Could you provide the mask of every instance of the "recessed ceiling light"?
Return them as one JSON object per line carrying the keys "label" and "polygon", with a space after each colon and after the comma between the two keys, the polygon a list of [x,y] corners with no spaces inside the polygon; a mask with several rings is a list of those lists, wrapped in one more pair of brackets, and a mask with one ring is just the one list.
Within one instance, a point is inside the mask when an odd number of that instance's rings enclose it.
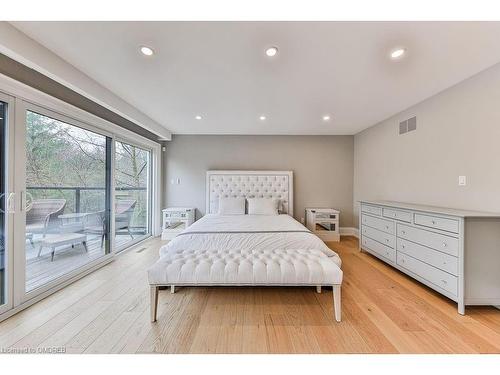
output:
{"label": "recessed ceiling light", "polygon": [[202,118],[202,116],[198,115],[196,116],[195,117],[196,120],[201,120]]}
{"label": "recessed ceiling light", "polygon": [[141,53],[147,56],[152,56],[154,53],[153,49],[149,47],[145,46],[142,46],[140,49]]}
{"label": "recessed ceiling light", "polygon": [[331,115],[325,115],[321,118],[325,121],[329,121],[331,117],[329,116]]}
{"label": "recessed ceiling light", "polygon": [[278,48],[273,46],[274,47],[271,47],[267,48],[265,52],[268,57],[272,57],[276,55],[278,52]]}
{"label": "recessed ceiling light", "polygon": [[406,51],[406,49],[404,48],[397,48],[393,50],[392,50],[390,54],[391,59],[396,60],[401,58],[405,55]]}
{"label": "recessed ceiling light", "polygon": [[266,120],[266,116],[262,115],[258,118],[262,121]]}

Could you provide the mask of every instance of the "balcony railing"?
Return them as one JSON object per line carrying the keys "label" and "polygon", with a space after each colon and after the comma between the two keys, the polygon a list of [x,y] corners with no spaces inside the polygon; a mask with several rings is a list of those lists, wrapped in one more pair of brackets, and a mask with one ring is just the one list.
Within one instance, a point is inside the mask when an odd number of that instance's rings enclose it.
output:
{"label": "balcony railing", "polygon": [[[59,187],[49,186],[31,186],[26,188],[28,191],[33,190],[71,191],[74,191],[74,203],[75,201],[74,212],[79,214],[81,211],[81,193],[87,191],[101,191],[105,192],[106,188],[102,187],[80,187],[82,186],[74,187],[67,187],[63,186]],[[116,187],[115,191],[131,192],[136,191],[147,191],[147,187]]]}

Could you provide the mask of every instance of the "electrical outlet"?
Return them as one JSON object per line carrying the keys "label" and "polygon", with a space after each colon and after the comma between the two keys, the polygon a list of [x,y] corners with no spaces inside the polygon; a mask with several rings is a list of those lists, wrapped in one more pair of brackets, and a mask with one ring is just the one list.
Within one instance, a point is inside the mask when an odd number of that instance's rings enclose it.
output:
{"label": "electrical outlet", "polygon": [[180,185],[181,183],[180,177],[179,179],[178,177],[176,181],[177,185]]}
{"label": "electrical outlet", "polygon": [[466,176],[459,176],[458,179],[458,185],[461,186],[466,186],[467,182],[466,180]]}

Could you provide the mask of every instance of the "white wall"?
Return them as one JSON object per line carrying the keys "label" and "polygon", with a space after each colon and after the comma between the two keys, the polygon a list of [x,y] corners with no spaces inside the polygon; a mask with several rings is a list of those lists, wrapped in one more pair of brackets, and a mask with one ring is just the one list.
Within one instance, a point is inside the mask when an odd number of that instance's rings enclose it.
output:
{"label": "white wall", "polygon": [[[377,199],[392,200],[468,209],[500,212],[500,64],[499,64],[368,129],[356,135],[354,139],[354,198],[355,226],[358,224],[357,212],[359,199]],[[398,135],[398,121],[417,115],[417,130],[403,135]],[[467,187],[458,186],[458,175],[467,175]]]}
{"label": "white wall", "polygon": [[[292,170],[294,174],[294,213],[297,220],[304,216],[304,208],[309,207],[333,207],[341,210],[341,226],[352,227],[353,136],[218,136],[174,135],[172,141],[166,144],[167,150],[164,154],[165,188],[166,206],[195,206],[198,210],[198,216],[205,213],[205,179],[207,170],[216,169],[267,170]],[[171,184],[170,179],[181,179],[181,185]]]}

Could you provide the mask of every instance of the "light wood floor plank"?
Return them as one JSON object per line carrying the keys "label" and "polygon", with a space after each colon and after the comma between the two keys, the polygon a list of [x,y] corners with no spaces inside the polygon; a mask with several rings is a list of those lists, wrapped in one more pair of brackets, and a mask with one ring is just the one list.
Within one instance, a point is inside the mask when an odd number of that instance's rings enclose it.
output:
{"label": "light wood floor plank", "polygon": [[158,249],[164,243],[158,239],[151,240],[142,252],[131,251],[121,255],[112,263],[78,281],[20,313],[0,323],[0,347],[37,347],[64,346],[68,353],[422,353],[500,353],[500,311],[491,307],[468,307],[465,316],[457,315],[456,304],[368,254],[358,251],[356,238],[344,236],[340,243],[328,243],[342,257],[344,274],[342,323],[334,322],[331,288],[323,288],[323,293],[317,294],[314,288],[289,288],[271,287],[177,288],[174,295],[168,290],[159,290],[158,322],[149,322],[149,293],[146,270],[158,258]]}

